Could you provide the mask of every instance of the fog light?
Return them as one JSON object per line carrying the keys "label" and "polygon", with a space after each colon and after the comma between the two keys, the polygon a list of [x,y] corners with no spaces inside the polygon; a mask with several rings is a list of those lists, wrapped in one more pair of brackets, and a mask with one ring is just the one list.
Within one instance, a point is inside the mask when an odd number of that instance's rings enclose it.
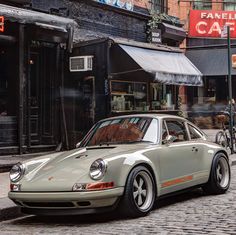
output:
{"label": "fog light", "polygon": [[21,185],[19,184],[10,184],[10,187],[11,191],[21,191]]}
{"label": "fog light", "polygon": [[73,185],[72,191],[82,191],[86,190],[86,184],[76,183]]}

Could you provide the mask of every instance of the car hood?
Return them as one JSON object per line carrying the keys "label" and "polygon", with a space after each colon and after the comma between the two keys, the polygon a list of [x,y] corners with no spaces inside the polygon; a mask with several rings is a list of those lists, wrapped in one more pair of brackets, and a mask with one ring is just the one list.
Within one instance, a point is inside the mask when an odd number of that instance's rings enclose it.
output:
{"label": "car hood", "polygon": [[95,160],[100,158],[109,160],[109,158],[123,154],[129,154],[147,147],[147,144],[126,144],[128,145],[105,146],[96,146],[84,148],[81,148],[70,151],[65,152],[57,156],[45,156],[37,160],[39,162],[32,170],[32,163],[36,160],[25,162],[27,170],[25,175],[20,182],[22,191],[71,191],[73,186],[76,182],[83,183],[88,183],[93,182],[89,175],[89,170],[91,165]]}

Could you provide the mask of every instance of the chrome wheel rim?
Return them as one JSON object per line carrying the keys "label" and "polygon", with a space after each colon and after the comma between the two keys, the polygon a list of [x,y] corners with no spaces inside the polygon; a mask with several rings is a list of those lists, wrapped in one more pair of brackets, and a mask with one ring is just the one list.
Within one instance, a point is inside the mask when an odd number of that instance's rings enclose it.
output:
{"label": "chrome wheel rim", "polygon": [[133,197],[136,205],[139,209],[144,211],[145,210],[149,209],[151,204],[152,204],[153,198],[153,185],[152,180],[148,173],[144,172],[146,171],[140,171],[136,176],[134,180],[133,187]]}
{"label": "chrome wheel rim", "polygon": [[229,171],[229,167],[227,161],[224,157],[221,157],[218,162],[216,169],[216,175],[218,184],[223,188],[224,188],[228,185],[230,176],[228,175],[230,175]]}

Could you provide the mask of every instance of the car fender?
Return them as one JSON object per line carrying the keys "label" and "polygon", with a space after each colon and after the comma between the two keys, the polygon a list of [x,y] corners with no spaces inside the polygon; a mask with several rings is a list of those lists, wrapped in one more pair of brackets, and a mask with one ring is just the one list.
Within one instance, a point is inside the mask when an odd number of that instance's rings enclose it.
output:
{"label": "car fender", "polygon": [[[209,178],[212,165],[214,158],[215,157],[217,153],[223,152],[227,157],[227,159],[229,159],[227,151],[223,148],[217,144],[209,142],[205,147],[204,153],[208,156],[205,160],[203,164],[204,164],[205,168],[208,172],[208,178]],[[209,159],[210,157],[210,161]]]}
{"label": "car fender", "polygon": [[[108,166],[107,173],[103,180],[107,182],[114,180],[117,187],[125,187],[127,179],[131,171],[136,167],[140,165],[146,166],[149,171],[150,171],[154,178],[157,191],[157,195],[159,191],[160,193],[160,183],[158,171],[159,173],[159,164],[154,164],[151,160],[151,159],[146,156],[142,154],[139,154],[135,153],[133,154],[125,154],[105,160],[108,162]],[[158,159],[157,156],[156,159]]]}

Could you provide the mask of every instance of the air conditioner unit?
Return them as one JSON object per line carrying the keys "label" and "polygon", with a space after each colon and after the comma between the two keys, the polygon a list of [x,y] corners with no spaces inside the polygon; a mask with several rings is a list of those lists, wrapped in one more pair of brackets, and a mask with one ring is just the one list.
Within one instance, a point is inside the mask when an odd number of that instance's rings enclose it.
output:
{"label": "air conditioner unit", "polygon": [[75,57],[70,57],[70,61],[68,62],[70,62],[69,66],[70,68],[70,72],[74,72],[87,71],[91,71],[93,68],[93,56],[77,56]]}

